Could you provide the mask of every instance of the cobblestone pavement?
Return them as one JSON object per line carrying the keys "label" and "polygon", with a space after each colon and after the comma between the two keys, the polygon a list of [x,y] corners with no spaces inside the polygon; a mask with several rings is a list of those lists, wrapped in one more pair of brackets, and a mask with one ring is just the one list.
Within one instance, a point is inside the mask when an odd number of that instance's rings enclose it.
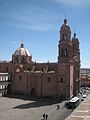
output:
{"label": "cobblestone pavement", "polygon": [[53,102],[46,100],[48,101],[41,101],[37,100],[39,101],[29,100],[22,99],[12,98],[4,97],[0,97],[0,120],[41,120],[41,118],[43,114],[43,113],[47,113],[49,117],[48,116],[48,120],[54,120],[60,115],[60,111],[62,108],[64,111],[63,106],[64,103],[58,103],[60,106],[60,110],[57,110],[56,109],[57,103],[52,103]]}

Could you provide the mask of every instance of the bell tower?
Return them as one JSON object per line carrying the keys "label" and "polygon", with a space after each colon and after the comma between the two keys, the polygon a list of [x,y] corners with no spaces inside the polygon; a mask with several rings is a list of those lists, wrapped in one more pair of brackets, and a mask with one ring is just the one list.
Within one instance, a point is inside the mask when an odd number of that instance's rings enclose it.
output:
{"label": "bell tower", "polygon": [[75,60],[76,58],[79,63],[80,59],[80,55],[79,42],[78,38],[76,37],[76,33],[74,33],[74,35],[72,39],[72,43],[73,51],[73,57]]}
{"label": "bell tower", "polygon": [[79,44],[79,40],[76,36],[76,33],[74,33],[74,35],[72,39],[72,53],[74,64],[74,87],[75,85],[74,90],[74,94],[75,92],[78,93],[79,92],[80,84],[80,53]]}
{"label": "bell tower", "polygon": [[[66,17],[64,20],[64,22],[60,29],[60,38],[58,48],[58,74],[60,81],[63,77],[63,79],[65,82],[65,84],[63,86],[63,90],[66,89],[66,92],[65,93],[63,92],[67,98],[70,97],[71,97],[77,94],[79,90],[79,83],[80,67],[80,58],[79,45],[79,41],[77,37],[76,39],[76,33],[74,33],[74,37],[72,39],[71,36],[71,29],[68,24],[67,21]],[[59,84],[58,87],[59,86],[58,88],[61,92]]]}
{"label": "bell tower", "polygon": [[72,58],[71,54],[72,50],[71,35],[71,30],[68,24],[67,23],[67,19],[64,19],[64,23],[61,27],[60,32],[60,39],[58,47],[59,51],[58,50],[59,54],[58,52],[59,55],[58,58],[58,62],[68,62],[66,61],[70,60],[71,56]]}

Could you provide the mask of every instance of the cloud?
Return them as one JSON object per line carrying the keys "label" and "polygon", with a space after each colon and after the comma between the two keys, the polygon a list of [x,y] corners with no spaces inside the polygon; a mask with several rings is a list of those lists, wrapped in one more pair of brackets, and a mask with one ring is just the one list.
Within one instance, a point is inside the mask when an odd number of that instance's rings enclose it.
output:
{"label": "cloud", "polygon": [[12,43],[16,44],[18,42],[15,40],[13,40]]}
{"label": "cloud", "polygon": [[21,38],[20,40],[16,41],[18,40],[12,40],[12,44],[21,44],[19,43],[23,41]]}
{"label": "cloud", "polygon": [[11,21],[8,22],[8,25],[12,26],[19,29],[31,30],[36,31],[46,31],[54,29],[55,25],[55,23],[54,25],[56,19],[58,19],[58,16],[56,14],[46,11],[48,10],[37,8],[32,8],[22,9],[22,8],[18,10],[12,12],[11,16],[8,18],[11,18]]}
{"label": "cloud", "polygon": [[40,23],[32,24],[26,23],[22,24],[24,23],[10,23],[9,25],[15,28],[20,29],[28,30],[37,31],[43,31],[41,32],[47,31],[53,29],[53,25],[48,23],[42,23],[44,24]]}
{"label": "cloud", "polygon": [[17,2],[15,3],[11,2],[11,0],[10,0],[9,4],[8,2],[9,6],[7,6],[7,9],[4,9],[2,6],[2,9],[0,11],[0,19],[1,17],[0,21],[2,22],[3,26],[7,26],[7,25],[12,27],[14,28],[26,30],[41,31],[47,31],[56,29],[57,23],[56,25],[56,21],[60,20],[60,17],[57,15],[59,14],[54,11],[50,11],[50,9],[43,8],[41,5],[41,7],[37,5],[29,4],[28,2],[28,5],[25,1],[25,4],[23,1],[21,5],[17,4]]}
{"label": "cloud", "polygon": [[60,3],[67,6],[78,7],[89,7],[90,5],[90,0],[51,0],[54,2]]}

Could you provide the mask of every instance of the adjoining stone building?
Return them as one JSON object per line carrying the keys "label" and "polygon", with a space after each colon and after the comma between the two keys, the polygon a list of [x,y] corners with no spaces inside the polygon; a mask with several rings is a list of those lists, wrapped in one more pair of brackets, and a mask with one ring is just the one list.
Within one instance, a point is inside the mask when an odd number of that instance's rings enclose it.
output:
{"label": "adjoining stone building", "polygon": [[32,56],[24,46],[23,42],[20,47],[17,49],[16,50],[12,56],[12,60],[9,63],[5,62],[0,63],[0,72],[8,72],[12,77],[12,93],[28,95],[32,95],[46,97],[61,97],[68,98],[73,96],[77,94],[79,90],[80,74],[80,56],[79,41],[77,37],[75,32],[73,38],[71,38],[71,29],[67,23],[67,19],[64,19],[64,22],[60,29],[60,39],[58,47],[58,61],[55,63],[49,63],[51,62],[43,63],[37,63],[32,61]]}
{"label": "adjoining stone building", "polygon": [[80,86],[83,87],[90,87],[90,68],[81,68],[80,71]]}
{"label": "adjoining stone building", "polygon": [[7,73],[0,73],[0,96],[4,96],[8,94],[8,92],[12,91],[11,90],[11,85],[10,87],[11,83],[11,78],[9,74]]}

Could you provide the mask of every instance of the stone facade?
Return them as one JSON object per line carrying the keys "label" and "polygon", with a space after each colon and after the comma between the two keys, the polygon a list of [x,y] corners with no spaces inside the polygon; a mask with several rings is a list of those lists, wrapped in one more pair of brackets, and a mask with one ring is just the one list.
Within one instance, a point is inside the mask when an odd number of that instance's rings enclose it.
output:
{"label": "stone facade", "polygon": [[67,19],[64,19],[64,24],[61,26],[60,31],[60,39],[58,47],[58,61],[55,63],[49,63],[51,62],[43,63],[37,63],[32,61],[32,56],[24,46],[23,42],[21,45],[15,52],[12,56],[12,61],[8,62],[3,61],[5,62],[0,63],[0,72],[8,72],[12,77],[12,93],[28,95],[40,96],[45,97],[61,97],[68,98],[74,96],[78,93],[79,89],[80,71],[80,58],[79,41],[77,37],[76,39],[76,33],[74,33],[74,36],[71,40],[71,30],[69,26],[68,24],[67,26]]}

